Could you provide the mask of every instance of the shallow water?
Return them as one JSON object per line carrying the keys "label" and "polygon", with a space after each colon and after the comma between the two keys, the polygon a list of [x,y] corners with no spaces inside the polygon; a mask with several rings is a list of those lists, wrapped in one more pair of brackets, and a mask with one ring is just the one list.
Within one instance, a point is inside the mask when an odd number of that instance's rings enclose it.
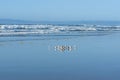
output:
{"label": "shallow water", "polygon": [[[105,35],[98,35],[100,34],[88,36],[87,35],[81,36],[39,36],[31,37],[33,36],[21,37],[23,36],[19,37],[14,36],[10,37],[0,37],[0,80],[120,80],[120,75],[119,77],[120,71],[120,32],[116,32]],[[68,50],[68,46],[73,48],[69,49]],[[63,49],[61,48],[66,47]]]}

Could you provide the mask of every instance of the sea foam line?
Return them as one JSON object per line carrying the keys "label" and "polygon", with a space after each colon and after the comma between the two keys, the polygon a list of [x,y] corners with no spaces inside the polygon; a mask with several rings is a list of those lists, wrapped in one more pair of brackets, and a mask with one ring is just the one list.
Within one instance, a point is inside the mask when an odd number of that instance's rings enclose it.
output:
{"label": "sea foam line", "polygon": [[67,33],[82,32],[93,31],[97,32],[98,31],[120,31],[120,26],[108,26],[94,25],[88,25],[84,24],[86,25],[0,25],[0,36],[9,35],[23,35],[38,34],[49,34],[53,33],[51,34],[57,34],[55,33],[59,34],[64,33],[62,34]]}

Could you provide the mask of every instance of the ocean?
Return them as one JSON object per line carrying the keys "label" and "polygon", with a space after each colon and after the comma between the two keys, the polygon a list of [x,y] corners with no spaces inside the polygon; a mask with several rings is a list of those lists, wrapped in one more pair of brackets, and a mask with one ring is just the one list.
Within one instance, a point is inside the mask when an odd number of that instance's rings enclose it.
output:
{"label": "ocean", "polygon": [[120,26],[118,22],[113,24],[113,23],[108,22],[110,23],[95,23],[87,24],[89,23],[80,24],[82,23],[58,24],[5,24],[1,24],[0,27],[0,80],[120,80],[120,75],[119,77],[120,71]]}

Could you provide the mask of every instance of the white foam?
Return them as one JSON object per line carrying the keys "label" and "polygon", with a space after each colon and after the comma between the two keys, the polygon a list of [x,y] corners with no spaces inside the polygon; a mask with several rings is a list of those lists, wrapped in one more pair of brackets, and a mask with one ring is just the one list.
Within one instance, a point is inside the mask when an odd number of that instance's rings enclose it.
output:
{"label": "white foam", "polygon": [[78,26],[74,25],[69,25],[71,26],[67,25],[62,25],[64,26],[58,25],[0,25],[0,36],[3,35],[23,35],[38,34],[48,34],[55,33],[53,34],[58,33],[56,34],[62,33],[66,33],[70,32],[68,33],[78,32],[85,31],[83,32],[88,31],[120,31],[120,27],[119,25],[117,26],[107,26],[93,25],[78,25],[80,26],[76,25]]}

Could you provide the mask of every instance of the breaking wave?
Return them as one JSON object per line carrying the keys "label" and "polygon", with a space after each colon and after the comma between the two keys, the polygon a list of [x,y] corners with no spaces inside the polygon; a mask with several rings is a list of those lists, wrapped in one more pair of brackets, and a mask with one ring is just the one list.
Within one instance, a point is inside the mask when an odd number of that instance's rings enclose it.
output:
{"label": "breaking wave", "polygon": [[95,25],[89,25],[83,24],[85,25],[0,25],[0,36],[28,36],[33,35],[31,36],[40,35],[54,35],[52,34],[57,35],[64,35],[68,34],[67,35],[77,34],[88,33],[92,33],[90,32],[95,33],[104,32],[108,33],[106,32],[116,31],[120,31],[120,26],[111,26]]}

